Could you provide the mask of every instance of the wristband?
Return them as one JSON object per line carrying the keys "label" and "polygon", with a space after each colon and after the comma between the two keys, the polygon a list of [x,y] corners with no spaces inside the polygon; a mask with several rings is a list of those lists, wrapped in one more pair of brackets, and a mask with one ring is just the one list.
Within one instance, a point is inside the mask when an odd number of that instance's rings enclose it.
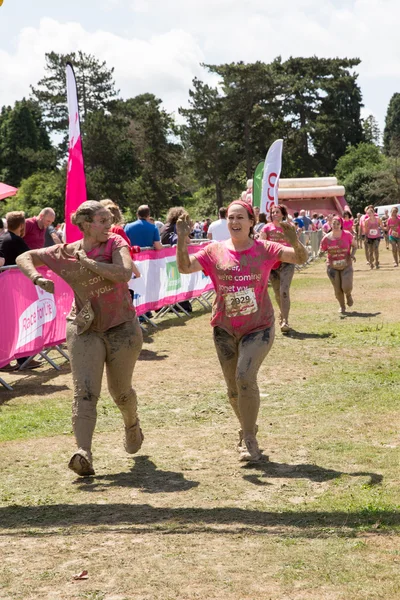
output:
{"label": "wristband", "polygon": [[31,280],[34,285],[36,285],[37,280],[42,277],[40,274],[38,274],[34,276]]}

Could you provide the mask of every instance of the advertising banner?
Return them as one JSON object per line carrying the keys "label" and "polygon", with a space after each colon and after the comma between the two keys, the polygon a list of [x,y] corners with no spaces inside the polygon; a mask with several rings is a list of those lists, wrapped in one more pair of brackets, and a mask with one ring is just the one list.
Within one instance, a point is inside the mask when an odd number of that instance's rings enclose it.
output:
{"label": "advertising banner", "polygon": [[265,161],[262,184],[261,199],[260,212],[268,213],[273,204],[277,205],[279,203],[278,198],[279,179],[281,170],[283,140],[279,139],[274,142],[269,149]]}
{"label": "advertising banner", "polygon": [[68,63],[66,67],[67,93],[69,120],[69,145],[66,187],[65,208],[65,228],[66,242],[71,243],[82,238],[82,234],[78,227],[71,224],[70,215],[78,208],[80,204],[86,201],[86,185],[80,128],[78,101],[76,83],[74,72],[71,64]]}
{"label": "advertising banner", "polygon": [[[70,310],[73,299],[73,291],[65,281],[46,268],[42,267],[38,270],[47,278],[55,282],[55,295],[46,292],[34,284],[17,269],[0,272],[0,296],[2,300],[2,309],[0,313],[0,368],[16,358],[34,355],[46,348],[60,344],[66,340],[66,317]],[[137,255],[135,262],[142,276],[129,282],[129,287],[134,290],[134,303],[138,315],[172,304],[196,297],[213,288],[210,278],[202,272],[186,275],[179,274],[176,262],[176,248],[167,248],[160,251],[145,251]],[[189,254],[199,251],[199,246],[189,246]]]}

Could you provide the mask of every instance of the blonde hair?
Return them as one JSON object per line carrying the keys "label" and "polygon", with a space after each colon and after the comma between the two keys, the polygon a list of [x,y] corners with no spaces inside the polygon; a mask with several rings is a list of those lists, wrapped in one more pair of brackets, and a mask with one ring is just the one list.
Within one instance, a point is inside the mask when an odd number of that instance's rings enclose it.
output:
{"label": "blonde hair", "polygon": [[116,225],[122,225],[124,224],[124,220],[120,209],[119,206],[110,199],[104,199],[100,201],[101,205],[106,208],[110,211],[113,217],[113,224]]}
{"label": "blonde hair", "polygon": [[81,204],[75,212],[71,214],[71,223],[79,228],[83,233],[83,224],[86,222],[93,222],[95,214],[101,210],[104,210],[105,208],[99,201],[90,200]]}

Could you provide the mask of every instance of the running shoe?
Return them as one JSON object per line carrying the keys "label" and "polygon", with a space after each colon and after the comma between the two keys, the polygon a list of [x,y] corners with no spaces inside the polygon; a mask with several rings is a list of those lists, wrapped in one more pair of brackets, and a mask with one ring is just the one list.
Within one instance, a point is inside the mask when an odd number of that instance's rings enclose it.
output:
{"label": "running shoe", "polygon": [[376,269],[379,269],[380,267],[379,263],[376,263]]}
{"label": "running shoe", "polygon": [[281,332],[283,333],[287,333],[291,331],[291,328],[287,322],[283,321],[280,327]]}
{"label": "running shoe", "polygon": [[81,449],[79,449],[72,457],[69,462],[68,467],[78,475],[82,477],[92,476],[96,474],[93,468],[91,455],[87,452]]}
{"label": "running shoe", "polygon": [[398,263],[394,262],[396,263],[393,263],[394,268],[395,267],[398,267],[399,266]]}
{"label": "running shoe", "polygon": [[347,294],[346,297],[346,299],[348,307],[349,307],[353,306],[354,302],[351,294]]}
{"label": "running shoe", "polygon": [[371,262],[370,267],[372,270],[374,267],[374,266]]}
{"label": "running shoe", "polygon": [[244,438],[244,446],[240,453],[240,458],[238,459],[242,462],[256,462],[260,460],[262,456],[261,450],[259,448],[257,440],[255,435],[249,435]]}
{"label": "running shoe", "polygon": [[140,427],[140,422],[138,418],[135,424],[129,428],[125,428],[125,442],[124,444],[126,452],[130,454],[134,454],[140,450],[144,437],[143,433]]}

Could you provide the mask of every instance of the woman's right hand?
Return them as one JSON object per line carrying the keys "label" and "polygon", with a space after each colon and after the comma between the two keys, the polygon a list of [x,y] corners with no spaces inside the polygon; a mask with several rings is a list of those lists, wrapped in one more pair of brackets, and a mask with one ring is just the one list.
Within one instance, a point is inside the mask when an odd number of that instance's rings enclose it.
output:
{"label": "woman's right hand", "polygon": [[179,218],[176,223],[176,229],[178,237],[180,237],[184,238],[188,237],[191,231],[192,227],[190,216],[187,214],[180,217]]}
{"label": "woman's right hand", "polygon": [[49,293],[54,294],[54,283],[52,280],[46,279],[42,277],[38,277],[35,281],[35,285],[39,286],[40,288]]}

